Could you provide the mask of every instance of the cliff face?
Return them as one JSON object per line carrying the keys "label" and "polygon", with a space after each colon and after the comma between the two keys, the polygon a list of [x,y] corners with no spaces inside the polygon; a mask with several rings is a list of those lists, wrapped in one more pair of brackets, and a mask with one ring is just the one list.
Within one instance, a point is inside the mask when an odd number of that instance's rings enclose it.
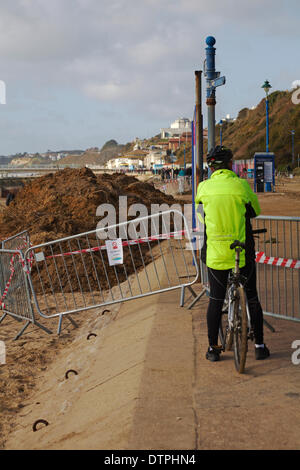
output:
{"label": "cliff face", "polygon": [[86,150],[83,154],[79,156],[69,155],[59,161],[63,164],[79,164],[83,166],[86,164],[90,164],[103,165],[110,159],[116,157],[121,150],[121,146],[116,146],[114,148],[96,152],[91,150]]}
{"label": "cliff face", "polygon": [[[269,150],[275,153],[277,166],[291,160],[292,144],[291,130],[295,130],[295,159],[300,151],[299,143],[300,127],[300,105],[295,105],[292,101],[292,92],[286,91],[275,91],[269,95]],[[255,109],[249,109],[245,108],[240,111],[237,118],[233,123],[223,123],[223,144],[229,147],[233,150],[236,159],[245,159],[252,158],[255,152],[265,151],[266,147],[266,116],[265,99],[262,99]],[[217,126],[216,138],[218,144],[219,126]]]}
{"label": "cliff face", "polygon": [[21,158],[14,158],[8,163],[11,165],[18,167],[26,167],[37,166],[40,164],[42,165],[49,164],[53,163],[51,159],[39,157],[23,157]]}
{"label": "cliff face", "polygon": [[93,149],[88,149],[82,154],[78,156],[69,155],[59,161],[63,164],[73,163],[82,165],[89,164],[103,165],[104,166],[107,161],[118,156],[120,154],[133,148],[133,143],[119,144],[113,139],[106,142],[100,150],[96,151]]}
{"label": "cliff face", "polygon": [[[295,130],[295,160],[297,163],[297,156],[300,151],[300,104],[297,105],[292,102],[292,92],[286,91],[275,91],[269,95],[269,151],[275,153],[276,166],[291,164],[292,152],[292,141],[291,130]],[[266,112],[265,99],[262,99],[258,105],[253,109],[244,108],[239,111],[236,121],[223,123],[222,140],[223,144],[232,149],[234,154],[234,159],[252,159],[255,152],[262,152],[266,150]],[[183,164],[184,158],[184,145],[182,144],[180,148],[176,153],[178,158],[177,163]],[[186,162],[191,162],[191,145],[187,143],[186,150]],[[220,126],[216,125],[216,145],[220,144]],[[204,160],[207,152],[207,140],[204,138]],[[202,110],[205,114],[206,109]]]}

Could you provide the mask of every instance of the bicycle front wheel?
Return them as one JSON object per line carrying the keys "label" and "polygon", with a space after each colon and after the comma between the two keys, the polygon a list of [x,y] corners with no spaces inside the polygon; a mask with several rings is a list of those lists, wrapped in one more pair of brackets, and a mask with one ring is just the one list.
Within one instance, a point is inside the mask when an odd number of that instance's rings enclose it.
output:
{"label": "bicycle front wheel", "polygon": [[230,351],[232,350],[233,338],[233,332],[231,328],[229,327],[228,316],[229,303],[228,298],[228,292],[227,290],[222,310],[222,313],[220,321],[219,332],[219,336],[223,351]]}
{"label": "bicycle front wheel", "polygon": [[223,351],[231,351],[232,347],[233,339],[233,333],[230,329],[228,323],[227,312],[226,313],[222,313],[222,315],[219,328],[219,336]]}
{"label": "bicycle front wheel", "polygon": [[244,372],[246,360],[247,353],[248,333],[248,324],[246,306],[246,299],[244,290],[241,286],[237,290],[237,295],[234,301],[234,333],[233,337],[234,347],[234,353],[236,370],[240,373]]}

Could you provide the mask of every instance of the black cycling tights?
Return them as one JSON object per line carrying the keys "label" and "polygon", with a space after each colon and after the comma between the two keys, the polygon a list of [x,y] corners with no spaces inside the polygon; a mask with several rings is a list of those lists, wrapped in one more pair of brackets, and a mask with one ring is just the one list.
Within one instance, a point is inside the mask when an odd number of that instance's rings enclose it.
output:
{"label": "black cycling tights", "polygon": [[[218,343],[218,334],[224,299],[226,294],[227,282],[230,270],[215,270],[208,267],[208,275],[210,290],[210,299],[207,314],[208,337],[210,346],[217,345]],[[253,262],[240,269],[242,275],[247,279],[244,284],[245,292],[247,297],[252,325],[254,330],[255,342],[257,344],[263,344],[263,314],[260,302],[259,301],[256,286],[256,271],[255,262]]]}

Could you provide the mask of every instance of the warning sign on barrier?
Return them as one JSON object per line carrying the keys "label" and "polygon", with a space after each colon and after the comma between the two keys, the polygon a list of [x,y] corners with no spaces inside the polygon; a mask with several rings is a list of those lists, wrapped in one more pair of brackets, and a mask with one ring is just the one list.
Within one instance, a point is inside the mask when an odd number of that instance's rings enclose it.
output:
{"label": "warning sign on barrier", "polygon": [[115,240],[106,240],[105,242],[109,263],[109,265],[112,266],[120,264],[123,264],[123,249],[122,240],[123,239],[119,238]]}

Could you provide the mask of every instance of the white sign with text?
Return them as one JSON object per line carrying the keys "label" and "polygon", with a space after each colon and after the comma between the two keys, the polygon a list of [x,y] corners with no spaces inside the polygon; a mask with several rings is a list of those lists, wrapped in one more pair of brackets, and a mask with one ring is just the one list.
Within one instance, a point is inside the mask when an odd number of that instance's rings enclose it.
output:
{"label": "white sign with text", "polygon": [[109,265],[112,266],[120,264],[123,264],[123,249],[122,240],[123,239],[119,238],[115,240],[106,240],[105,242],[109,263]]}

